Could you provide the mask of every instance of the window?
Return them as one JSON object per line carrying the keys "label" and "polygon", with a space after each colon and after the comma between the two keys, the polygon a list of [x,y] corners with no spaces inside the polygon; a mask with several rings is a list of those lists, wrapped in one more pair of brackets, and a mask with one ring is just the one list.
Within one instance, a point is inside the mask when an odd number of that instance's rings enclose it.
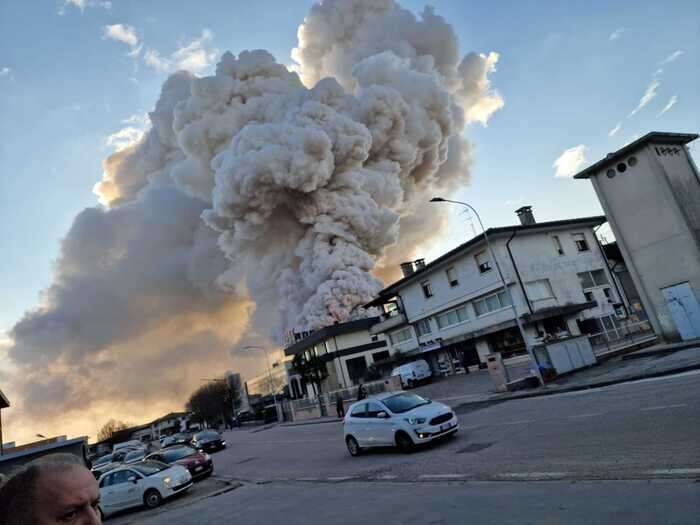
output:
{"label": "window", "polygon": [[442,313],[436,316],[436,320],[439,328],[441,329],[463,322],[467,321],[469,318],[466,304],[459,307]]}
{"label": "window", "polygon": [[475,257],[476,263],[479,269],[480,273],[485,273],[491,270],[491,263],[486,251],[478,253]]}
{"label": "window", "polygon": [[612,299],[612,296],[611,289],[607,287],[603,289],[604,294],[607,299]]}
{"label": "window", "polygon": [[511,305],[508,295],[505,291],[502,291],[478,300],[473,303],[477,316],[481,316],[486,314],[506,307]]}
{"label": "window", "polygon": [[584,290],[592,288],[597,286],[601,286],[608,285],[609,281],[606,274],[604,270],[600,269],[587,272],[578,273],[578,275],[581,285]]}
{"label": "window", "polygon": [[128,478],[136,475],[132,472],[127,470],[122,470],[112,474],[112,479],[110,485],[115,485],[129,482],[128,481]]}
{"label": "window", "polygon": [[390,355],[389,351],[381,351],[372,354],[372,358],[375,363],[385,360],[389,359]]}
{"label": "window", "polygon": [[390,333],[390,337],[392,344],[397,344],[408,340],[412,338],[410,328],[407,327],[391,334]]}
{"label": "window", "polygon": [[350,415],[353,417],[366,417],[366,413],[367,403],[362,403],[354,407]]}
{"label": "window", "polygon": [[368,404],[367,402],[367,409],[366,416],[364,417],[372,418],[376,418],[380,411],[381,412],[387,412],[377,403],[373,402],[369,402]]}
{"label": "window", "polygon": [[594,301],[594,297],[593,292],[589,291],[587,291],[583,293],[587,302],[592,302]]}
{"label": "window", "polygon": [[525,284],[528,296],[533,301],[544,300],[554,297],[553,291],[549,279],[543,279],[526,283]]}
{"label": "window", "polygon": [[433,296],[432,287],[431,289],[430,281],[422,281],[421,286],[423,293],[426,298],[429,298]]}
{"label": "window", "polygon": [[416,324],[416,328],[419,336],[424,336],[422,335],[431,334],[432,330],[429,318],[419,320]]}
{"label": "window", "polygon": [[582,233],[576,233],[572,235],[577,248],[578,252],[582,252],[589,251],[589,247],[584,234]]}
{"label": "window", "polygon": [[457,272],[455,267],[451,267],[446,270],[446,272],[447,278],[450,285],[450,287],[454,287],[458,285],[459,283],[457,276]]}
{"label": "window", "polygon": [[559,256],[560,255],[564,255],[565,253],[562,246],[559,236],[555,235],[551,237],[554,244],[555,249]]}

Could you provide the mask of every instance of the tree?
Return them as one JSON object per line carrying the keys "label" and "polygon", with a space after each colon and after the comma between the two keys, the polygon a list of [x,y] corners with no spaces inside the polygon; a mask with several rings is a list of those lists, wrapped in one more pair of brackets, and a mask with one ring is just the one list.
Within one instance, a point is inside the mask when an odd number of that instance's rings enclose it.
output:
{"label": "tree", "polygon": [[205,384],[198,388],[190,397],[186,406],[187,411],[193,414],[193,419],[198,422],[205,422],[213,424],[222,419],[227,417],[231,410],[231,392],[229,386],[223,381],[218,381]]}
{"label": "tree", "polygon": [[117,420],[111,419],[106,423],[105,423],[98,433],[97,438],[98,441],[103,441],[108,439],[112,437],[116,432],[129,428],[132,424]]}
{"label": "tree", "polygon": [[293,358],[292,365],[294,369],[301,377],[305,381],[315,385],[318,393],[320,395],[322,391],[321,384],[328,376],[328,371],[325,362],[319,357],[313,354],[309,356],[303,354],[298,354]]}

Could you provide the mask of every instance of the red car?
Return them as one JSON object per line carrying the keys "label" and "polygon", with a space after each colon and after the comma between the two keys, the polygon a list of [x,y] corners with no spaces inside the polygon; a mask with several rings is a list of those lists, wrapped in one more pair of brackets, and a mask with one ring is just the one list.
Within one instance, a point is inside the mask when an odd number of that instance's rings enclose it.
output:
{"label": "red car", "polygon": [[173,446],[151,454],[145,458],[145,461],[152,460],[158,461],[172,465],[176,464],[183,466],[188,469],[193,479],[200,479],[207,477],[213,473],[213,461],[209,455],[187,446]]}

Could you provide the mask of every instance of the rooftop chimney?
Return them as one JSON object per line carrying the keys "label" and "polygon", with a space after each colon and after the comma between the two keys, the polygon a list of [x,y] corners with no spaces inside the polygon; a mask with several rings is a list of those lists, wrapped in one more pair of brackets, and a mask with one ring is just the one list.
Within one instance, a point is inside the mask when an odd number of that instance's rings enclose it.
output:
{"label": "rooftop chimney", "polygon": [[405,262],[400,265],[404,277],[408,277],[414,273],[414,265],[412,261],[410,262]]}
{"label": "rooftop chimney", "polygon": [[425,259],[421,258],[414,261],[416,271],[417,270],[419,270],[425,268]]}
{"label": "rooftop chimney", "polygon": [[532,225],[536,223],[534,216],[532,212],[532,206],[523,206],[515,211],[519,218],[521,223],[523,226]]}

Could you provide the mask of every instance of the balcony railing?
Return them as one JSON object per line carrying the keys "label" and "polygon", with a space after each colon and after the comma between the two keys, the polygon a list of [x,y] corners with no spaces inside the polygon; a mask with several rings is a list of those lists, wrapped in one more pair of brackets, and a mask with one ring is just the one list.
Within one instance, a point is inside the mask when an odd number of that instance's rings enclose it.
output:
{"label": "balcony railing", "polygon": [[406,318],[404,314],[400,312],[395,311],[390,314],[382,314],[382,320],[374,325],[370,329],[370,333],[374,335],[382,333],[407,323]]}

